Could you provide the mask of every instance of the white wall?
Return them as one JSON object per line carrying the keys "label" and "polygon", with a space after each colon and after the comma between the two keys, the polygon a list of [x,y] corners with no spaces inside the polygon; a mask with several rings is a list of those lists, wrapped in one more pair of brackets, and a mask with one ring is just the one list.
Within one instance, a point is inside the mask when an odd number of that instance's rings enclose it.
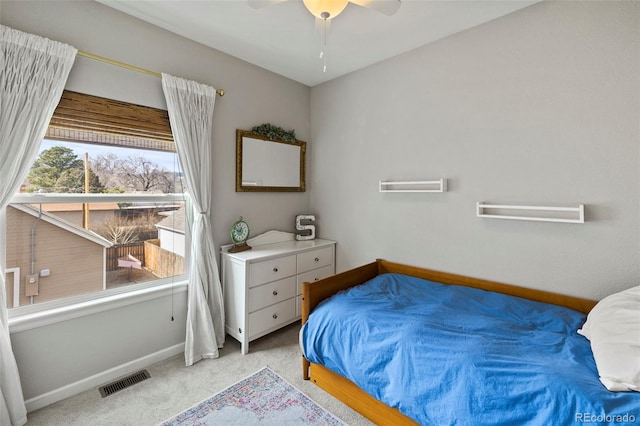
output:
{"label": "white wall", "polygon": [[[313,88],[311,108],[311,210],[317,213],[322,237],[338,240],[337,266],[340,271],[378,258],[595,299],[620,289],[640,284],[640,169],[639,134],[640,100],[640,3],[629,2],[544,2]],[[474,216],[476,201],[512,204],[587,205],[585,225],[481,219]],[[378,179],[427,179],[448,177],[450,190],[443,194],[408,194],[378,193]]]}
{"label": "white wall", "polygon": [[[230,242],[229,229],[241,214],[250,225],[253,236],[272,228],[294,232],[296,215],[308,212],[309,193],[235,193],[235,131],[268,122],[295,131],[299,139],[308,140],[310,92],[308,87],[137,20],[93,1],[2,1],[1,24],[70,44],[81,50],[159,72],[164,72],[224,89],[227,95],[217,99],[214,115],[213,153],[214,175],[213,190],[214,238],[217,246]],[[167,355],[183,342],[186,311],[186,293],[179,293],[174,301],[176,322],[170,321],[172,303],[169,296],[43,327],[12,333],[11,337],[19,368],[25,397],[29,402],[28,408],[37,407],[98,380],[108,381],[108,374],[121,374],[130,362],[150,360],[155,355]],[[154,107],[165,107],[160,82],[157,78],[78,57],[67,84],[67,89]]]}
{"label": "white wall", "polygon": [[180,256],[185,257],[185,235],[181,233],[171,231],[166,229],[158,228],[158,238],[160,241],[160,247],[163,249],[176,254]]}
{"label": "white wall", "polygon": [[161,297],[108,310],[22,331],[11,331],[12,346],[18,367],[28,411],[32,411],[87,389],[94,389],[115,379],[182,352],[184,347],[187,294],[183,287],[177,287],[172,291],[168,291]]}

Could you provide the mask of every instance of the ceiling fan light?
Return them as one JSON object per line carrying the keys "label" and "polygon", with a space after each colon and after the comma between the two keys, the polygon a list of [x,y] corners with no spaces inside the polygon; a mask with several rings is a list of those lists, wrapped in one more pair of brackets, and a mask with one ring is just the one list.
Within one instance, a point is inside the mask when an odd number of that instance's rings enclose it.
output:
{"label": "ceiling fan light", "polygon": [[309,11],[312,14],[318,18],[323,19],[330,19],[335,17],[339,14],[345,9],[349,2],[349,0],[303,0],[304,5]]}

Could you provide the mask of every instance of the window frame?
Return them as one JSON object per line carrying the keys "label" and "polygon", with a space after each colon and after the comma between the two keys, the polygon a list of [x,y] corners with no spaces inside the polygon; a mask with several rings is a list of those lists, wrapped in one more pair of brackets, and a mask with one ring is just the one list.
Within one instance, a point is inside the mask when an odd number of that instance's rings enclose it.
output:
{"label": "window frame", "polygon": [[[191,252],[191,238],[190,225],[187,220],[185,232],[185,249],[184,272],[180,275],[89,293],[81,294],[64,298],[7,309],[9,318],[9,323],[12,332],[20,331],[35,327],[117,307],[162,296],[168,291],[185,291],[188,281]],[[146,201],[151,203],[184,201],[186,210],[193,207],[188,193],[156,194],[88,194],[32,193],[20,193],[13,196],[9,204],[83,203],[90,203]],[[2,214],[2,223],[0,227],[0,236],[4,252],[6,249],[6,214]]]}
{"label": "window frame", "polygon": [[[52,117],[44,139],[91,144],[133,147],[144,150],[176,152],[167,110],[159,109],[87,94],[64,90],[59,103]],[[184,274],[175,276],[42,302],[7,309],[10,329],[14,332],[93,313],[112,309],[129,304],[175,294],[187,290],[191,255],[191,230],[187,219],[185,234]],[[165,194],[111,194],[17,193],[11,199],[9,204],[134,202],[184,202],[186,210],[193,209],[189,192]],[[5,206],[0,212],[0,261],[6,273],[7,211]],[[6,291],[2,299],[6,299]]]}
{"label": "window frame", "polygon": [[[184,272],[180,275],[89,293],[12,308],[8,308],[9,324],[12,332],[22,331],[32,328],[88,314],[111,309],[144,300],[148,300],[178,291],[186,291],[188,282],[191,253],[191,235],[189,223],[186,223],[185,240]],[[18,193],[12,197],[9,204],[83,203],[124,202],[140,201],[151,202],[185,202],[185,209],[191,209],[192,205],[189,193],[151,194],[93,194],[29,193]],[[6,206],[0,217],[2,221],[0,225],[0,237],[4,242],[6,238]],[[2,260],[6,271],[6,258],[3,253]]]}

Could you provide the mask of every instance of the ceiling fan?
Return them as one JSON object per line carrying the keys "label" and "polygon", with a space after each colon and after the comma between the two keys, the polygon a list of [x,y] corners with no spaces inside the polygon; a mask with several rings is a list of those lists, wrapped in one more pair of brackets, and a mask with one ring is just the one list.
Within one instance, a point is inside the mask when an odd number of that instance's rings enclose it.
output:
{"label": "ceiling fan", "polygon": [[[389,16],[393,15],[400,8],[401,0],[303,0],[303,3],[309,12],[316,17],[316,23],[320,24],[322,35],[320,58],[324,60],[323,72],[326,72],[326,41],[329,21],[337,16],[351,3],[364,7]],[[271,5],[284,2],[290,0],[247,0],[251,8],[258,9]]]}
{"label": "ceiling fan", "polygon": [[[308,9],[310,13],[320,19],[331,19],[335,17],[343,11],[350,2],[360,6],[371,9],[389,16],[394,14],[400,8],[400,0],[303,0],[304,5]],[[253,8],[261,8],[270,5],[284,2],[289,0],[248,0],[249,5]]]}

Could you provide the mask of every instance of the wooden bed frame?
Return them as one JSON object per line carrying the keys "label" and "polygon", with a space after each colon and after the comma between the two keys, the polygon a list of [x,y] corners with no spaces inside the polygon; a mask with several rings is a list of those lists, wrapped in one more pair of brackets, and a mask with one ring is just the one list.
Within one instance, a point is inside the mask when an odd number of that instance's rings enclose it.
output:
{"label": "wooden bed frame", "polygon": [[[410,266],[390,262],[379,259],[374,262],[311,283],[306,281],[302,286],[302,325],[306,322],[313,309],[323,300],[342,290],[359,285],[382,273],[399,273],[445,284],[459,285],[477,288],[571,308],[587,314],[595,305],[596,301],[527,288],[515,286],[479,279]],[[302,360],[303,378],[313,382],[324,390],[378,425],[413,425],[418,424],[394,408],[388,406],[369,395],[349,380],[320,365],[308,362],[303,356]]]}

